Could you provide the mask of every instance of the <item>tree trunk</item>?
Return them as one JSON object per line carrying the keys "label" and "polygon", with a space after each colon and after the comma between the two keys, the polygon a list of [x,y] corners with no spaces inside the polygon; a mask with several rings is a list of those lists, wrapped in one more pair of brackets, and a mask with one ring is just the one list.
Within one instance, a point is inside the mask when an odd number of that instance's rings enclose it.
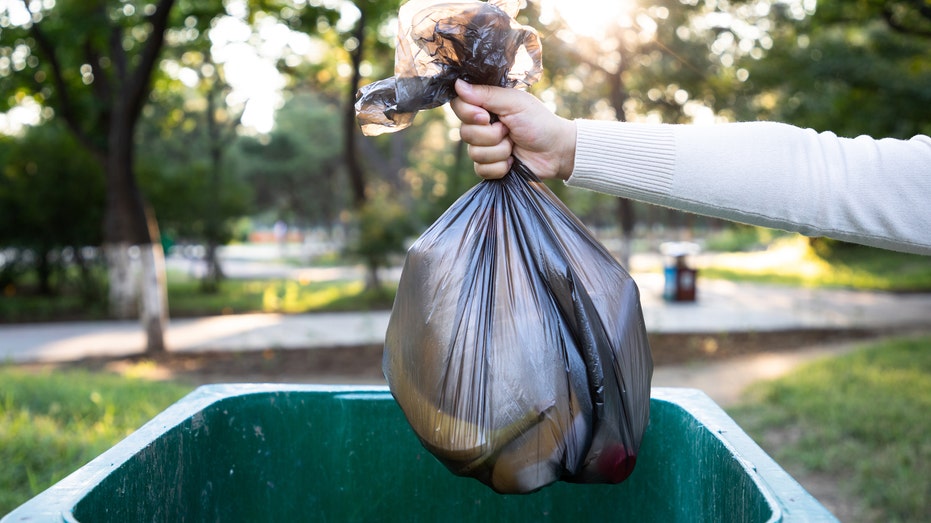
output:
{"label": "tree trunk", "polygon": [[220,174],[222,166],[222,148],[220,132],[216,117],[215,97],[219,94],[218,84],[214,81],[207,95],[207,129],[210,154],[210,168],[208,184],[210,195],[208,200],[205,231],[206,247],[206,270],[202,284],[202,289],[209,292],[218,292],[223,275],[217,254],[221,234],[220,213]]}
{"label": "tree trunk", "polygon": [[617,213],[622,232],[621,237],[621,251],[619,255],[619,262],[628,270],[630,270],[630,259],[632,254],[633,234],[635,222],[635,214],[632,200],[624,198],[617,198]]}
{"label": "tree trunk", "polygon": [[379,277],[379,265],[373,260],[369,259],[366,266],[365,288],[370,291],[378,291],[381,287],[381,281]]}
{"label": "tree trunk", "polygon": [[36,261],[36,271],[39,289],[39,293],[44,296],[51,296],[53,293],[51,282],[52,272],[52,264],[50,258],[51,254],[51,250],[42,245],[35,251]]}
{"label": "tree trunk", "polygon": [[[361,212],[367,202],[365,174],[357,152],[357,138],[358,134],[354,104],[357,92],[362,79],[361,70],[364,36],[365,20],[365,11],[360,8],[361,13],[353,35],[358,43],[355,49],[350,52],[353,73],[347,94],[343,123],[344,141],[344,158],[349,178],[355,212]],[[367,260],[367,265],[366,289],[373,291],[378,289],[378,265],[372,260]]]}
{"label": "tree trunk", "polygon": [[[117,107],[111,117],[106,170],[108,192],[107,190],[104,235],[104,247],[107,257],[110,282],[110,311],[116,318],[129,318],[139,312],[146,334],[146,354],[162,353],[166,348],[164,339],[167,317],[167,294],[164,258],[153,213],[147,213],[133,173],[133,124],[124,107]],[[131,246],[138,246],[141,273],[134,269],[130,253]]]}
{"label": "tree trunk", "polygon": [[139,288],[138,282],[140,271],[138,264],[134,263],[131,253],[131,244],[127,242],[114,242],[105,242],[103,247],[107,265],[107,273],[109,286],[108,295],[109,312],[112,317],[119,319],[129,319],[135,317],[138,312],[138,294],[135,289]]}
{"label": "tree trunk", "polygon": [[[146,324],[147,352],[164,351],[165,286],[164,257],[153,216],[147,216],[133,173],[133,139],[136,122],[149,96],[151,78],[164,43],[165,33],[175,0],[156,0],[147,7],[145,21],[149,34],[139,50],[130,57],[124,47],[125,29],[120,22],[110,18],[108,2],[90,2],[86,24],[100,24],[109,29],[109,38],[88,38],[82,41],[59,43],[84,50],[86,62],[95,68],[95,79],[90,86],[94,104],[89,113],[82,104],[75,104],[64,67],[56,55],[55,41],[47,36],[38,22],[31,24],[30,31],[44,59],[50,65],[55,92],[50,99],[59,101],[55,113],[63,118],[77,139],[103,163],[107,186],[103,246],[107,262],[110,287],[110,311],[115,317],[126,318],[135,314],[140,303],[140,282],[145,289],[141,303]],[[137,280],[140,269],[134,268],[133,246],[140,250],[142,281]],[[22,2],[28,11],[32,2]]]}
{"label": "tree trunk", "polygon": [[166,272],[163,248],[160,242],[153,242],[140,246],[140,255],[142,270],[142,297],[141,318],[147,341],[146,354],[153,354],[165,352],[166,348],[165,339],[165,331],[168,323]]}
{"label": "tree trunk", "polygon": [[350,52],[353,74],[347,93],[343,123],[344,138],[345,142],[344,157],[351,187],[354,207],[357,211],[361,209],[366,201],[364,172],[358,158],[356,143],[358,134],[354,103],[361,79],[362,52],[364,39],[365,15],[364,10],[360,10],[361,14],[353,35],[358,43],[356,48]]}
{"label": "tree trunk", "polygon": [[132,156],[130,137],[120,132],[126,128],[112,122],[106,167],[107,187],[104,233],[104,247],[107,258],[108,272],[110,284],[110,311],[112,316],[119,319],[127,319],[137,315],[139,308],[140,290],[138,256],[133,256],[131,247],[151,243],[145,221],[145,216],[140,195],[131,172]]}
{"label": "tree trunk", "polygon": [[205,273],[201,287],[203,291],[210,293],[214,293],[219,291],[222,280],[226,277],[219,260],[218,253],[218,245],[216,241],[208,240],[206,250],[205,262],[206,264]]}
{"label": "tree trunk", "polygon": [[166,347],[164,334],[167,328],[167,284],[163,249],[159,242],[137,243],[109,241],[103,245],[107,263],[109,286],[109,302],[111,315],[120,319],[129,319],[138,315],[146,334],[146,354],[157,354],[165,351]]}
{"label": "tree trunk", "polygon": [[[617,211],[622,232],[621,243],[620,263],[629,270],[630,266],[630,259],[632,254],[633,234],[637,219],[632,201],[625,198],[618,198]],[[626,70],[627,57],[623,56],[616,74],[608,74],[610,81],[611,104],[615,112],[615,116],[618,121],[627,121],[623,106],[629,97],[623,83],[622,73]]]}
{"label": "tree trunk", "polygon": [[109,295],[111,311],[116,318],[129,319],[138,315],[146,334],[146,354],[157,354],[166,351],[164,336],[168,320],[164,254],[161,244],[157,242],[138,245],[123,242],[104,245],[110,288]]}

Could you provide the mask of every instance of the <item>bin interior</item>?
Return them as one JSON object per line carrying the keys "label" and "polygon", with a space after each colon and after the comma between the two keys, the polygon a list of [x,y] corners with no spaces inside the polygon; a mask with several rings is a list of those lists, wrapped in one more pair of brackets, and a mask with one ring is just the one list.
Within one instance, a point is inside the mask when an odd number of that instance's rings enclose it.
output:
{"label": "bin interior", "polygon": [[351,389],[304,386],[224,386],[201,387],[112,449],[5,518],[3,522],[24,520],[117,521],[473,521],[708,521],[783,521],[787,514],[804,515],[804,520],[833,520],[827,512],[765,454],[716,405],[699,392],[698,403],[654,396],[651,402],[651,419],[633,475],[620,485],[578,485],[559,482],[530,495],[499,495],[475,480],[454,476],[422,447],[386,388]]}

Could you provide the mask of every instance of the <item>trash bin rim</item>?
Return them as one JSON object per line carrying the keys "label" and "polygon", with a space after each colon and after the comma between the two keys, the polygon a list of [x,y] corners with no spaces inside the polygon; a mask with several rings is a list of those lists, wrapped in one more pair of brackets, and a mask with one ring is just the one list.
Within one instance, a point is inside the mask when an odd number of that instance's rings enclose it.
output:
{"label": "trash bin rim", "polygon": [[[354,396],[370,396],[374,399],[392,398],[388,386],[277,384],[248,383],[205,385],[197,388],[109,449],[1,519],[0,523],[12,523],[18,520],[17,511],[33,520],[53,520],[78,523],[71,510],[105,478],[158,438],[218,401],[255,394],[301,392],[314,392],[338,395],[342,393]],[[774,513],[768,522],[789,521],[838,521],[826,509],[752,440],[722,408],[703,392],[697,389],[666,387],[653,387],[650,399],[671,404],[684,411],[705,427],[724,446],[757,486]],[[781,497],[774,495],[778,491]]]}

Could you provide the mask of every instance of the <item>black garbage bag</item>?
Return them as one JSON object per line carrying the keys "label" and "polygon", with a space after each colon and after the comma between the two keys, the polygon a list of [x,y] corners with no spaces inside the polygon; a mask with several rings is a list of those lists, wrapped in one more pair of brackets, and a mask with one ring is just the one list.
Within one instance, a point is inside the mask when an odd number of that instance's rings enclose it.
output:
{"label": "black garbage bag", "polygon": [[[648,419],[652,362],[636,285],[629,275],[555,196],[518,160],[510,173],[501,180],[483,181],[460,198],[408,251],[386,336],[383,368],[391,390],[423,445],[455,474],[474,477],[501,493],[528,493],[556,481],[618,483],[631,474]],[[395,76],[362,88],[355,108],[365,135],[396,131],[410,125],[417,110],[439,106],[455,96],[453,85],[457,77],[475,83],[524,88],[539,78],[541,50],[536,32],[513,21],[520,0],[441,2],[434,0],[413,0],[401,6]]]}
{"label": "black garbage bag", "polygon": [[441,106],[455,97],[454,84],[458,77],[470,83],[512,87],[526,87],[537,81],[542,73],[542,51],[538,35],[532,28],[520,25],[513,18],[518,10],[519,0],[445,2],[434,0],[412,0],[401,7],[399,14],[399,36],[396,51],[395,76],[366,85],[358,93],[355,108],[363,133],[370,136],[399,130],[410,126],[417,111]]}
{"label": "black garbage bag", "polygon": [[530,171],[517,161],[509,174],[499,180],[483,181],[460,198],[409,248],[387,332],[383,368],[392,392],[424,446],[454,473],[474,477],[501,493],[529,493],[557,480],[592,483],[618,483],[632,473],[642,436],[648,422],[652,360],[635,282],[584,226]]}

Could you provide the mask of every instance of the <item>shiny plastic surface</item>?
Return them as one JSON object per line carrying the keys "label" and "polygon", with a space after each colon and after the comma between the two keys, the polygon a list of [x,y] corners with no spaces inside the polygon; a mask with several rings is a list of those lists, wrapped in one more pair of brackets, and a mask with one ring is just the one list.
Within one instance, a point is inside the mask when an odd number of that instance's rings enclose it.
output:
{"label": "shiny plastic surface", "polygon": [[648,420],[652,361],[635,282],[567,208],[519,162],[504,179],[483,181],[462,197],[409,249],[387,333],[383,368],[391,390],[423,444],[454,473],[474,477],[501,493],[526,493],[558,480],[592,483],[618,483],[631,474]]}
{"label": "shiny plastic surface", "polygon": [[454,83],[457,78],[473,83],[519,88],[529,86],[540,78],[542,71],[542,51],[538,35],[534,29],[521,25],[514,20],[519,8],[519,0],[475,1],[453,2],[433,0],[411,0],[402,6],[399,12],[399,26],[395,62],[395,75],[360,88],[355,108],[363,134],[374,135],[401,130],[409,126],[418,111],[443,105],[455,96]]}

